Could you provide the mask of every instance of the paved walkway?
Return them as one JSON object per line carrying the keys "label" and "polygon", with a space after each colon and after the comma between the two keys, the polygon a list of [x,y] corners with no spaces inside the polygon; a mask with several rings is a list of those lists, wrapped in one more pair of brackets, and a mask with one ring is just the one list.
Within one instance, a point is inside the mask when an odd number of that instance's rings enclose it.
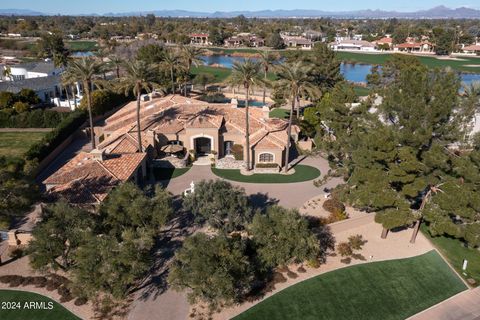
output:
{"label": "paved walkway", "polygon": [[[285,207],[292,208],[300,208],[305,202],[314,197],[324,195],[323,188],[327,187],[329,188],[334,187],[342,182],[340,178],[332,178],[323,186],[319,188],[313,185],[313,181],[309,181],[296,183],[263,184],[249,183],[245,183],[230,181],[233,184],[244,188],[247,194],[251,196],[253,201],[261,202],[268,199]],[[196,183],[202,180],[219,179],[211,170],[210,166],[193,166],[187,173],[177,178],[170,180],[166,188],[174,194],[180,194],[187,189],[192,181]],[[302,161],[301,164],[308,165],[318,168],[321,172],[322,176],[328,172],[329,168],[328,161],[319,156],[314,157],[309,157]]]}
{"label": "paved walkway", "polygon": [[480,320],[480,287],[465,291],[432,307],[407,319],[410,320]]}

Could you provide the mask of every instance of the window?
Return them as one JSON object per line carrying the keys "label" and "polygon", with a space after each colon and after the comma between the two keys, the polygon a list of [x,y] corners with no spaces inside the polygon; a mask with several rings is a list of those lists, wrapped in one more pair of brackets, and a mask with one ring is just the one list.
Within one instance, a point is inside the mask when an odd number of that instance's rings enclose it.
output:
{"label": "window", "polygon": [[259,155],[259,162],[267,163],[272,162],[274,161],[274,157],[273,154],[267,153],[263,153]]}
{"label": "window", "polygon": [[167,142],[169,143],[167,144],[172,145],[179,145],[183,146],[183,143],[181,141],[177,140],[171,140]]}

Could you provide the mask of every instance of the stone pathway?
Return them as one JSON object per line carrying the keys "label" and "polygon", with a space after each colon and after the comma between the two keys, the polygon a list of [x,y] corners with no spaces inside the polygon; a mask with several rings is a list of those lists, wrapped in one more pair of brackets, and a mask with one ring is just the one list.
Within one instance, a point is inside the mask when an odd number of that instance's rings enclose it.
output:
{"label": "stone pathway", "polygon": [[410,320],[480,320],[480,287],[462,292],[457,295],[417,314],[407,319]]}

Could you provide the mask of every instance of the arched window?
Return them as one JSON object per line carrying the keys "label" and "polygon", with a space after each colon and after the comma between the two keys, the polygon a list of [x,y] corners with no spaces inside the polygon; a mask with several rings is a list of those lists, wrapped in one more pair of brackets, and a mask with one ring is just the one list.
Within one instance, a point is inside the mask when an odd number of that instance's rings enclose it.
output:
{"label": "arched window", "polygon": [[259,162],[265,163],[269,163],[274,161],[274,157],[273,154],[269,153],[263,153],[259,155]]}

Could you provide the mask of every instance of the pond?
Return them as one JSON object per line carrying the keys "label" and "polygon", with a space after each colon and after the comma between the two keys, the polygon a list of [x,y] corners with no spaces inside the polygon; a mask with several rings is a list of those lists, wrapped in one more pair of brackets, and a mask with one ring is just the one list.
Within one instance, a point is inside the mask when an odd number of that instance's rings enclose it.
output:
{"label": "pond", "polygon": [[94,53],[90,51],[77,51],[72,53],[71,56],[75,58],[90,57],[94,56]]}
{"label": "pond", "polygon": [[[372,65],[366,64],[360,64],[342,63],[340,67],[340,71],[346,80],[357,83],[366,82],[366,77],[370,72]],[[210,56],[201,56],[200,59],[207,65],[214,65],[221,66],[227,68],[231,68],[235,62],[242,62],[247,59],[243,57],[235,57],[223,55],[212,55]],[[462,73],[460,75],[463,83],[467,85],[475,81],[480,82],[480,73]],[[256,58],[251,58],[251,60],[256,61]]]}

